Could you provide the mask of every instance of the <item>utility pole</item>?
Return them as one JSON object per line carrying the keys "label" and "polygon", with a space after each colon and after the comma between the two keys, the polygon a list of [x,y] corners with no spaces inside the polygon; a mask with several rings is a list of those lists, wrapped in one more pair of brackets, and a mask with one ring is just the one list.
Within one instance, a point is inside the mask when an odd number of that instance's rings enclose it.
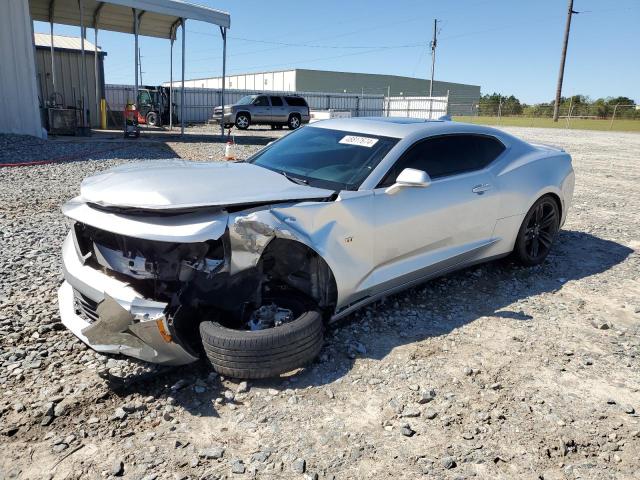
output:
{"label": "utility pole", "polygon": [[437,41],[437,26],[438,20],[434,19],[433,39],[431,42],[432,61],[431,66],[431,77],[429,91],[429,97],[431,97],[433,92],[434,71],[435,67],[435,60]]}
{"label": "utility pole", "polygon": [[564,72],[566,58],[571,22],[573,14],[578,14],[579,12],[573,10],[573,0],[568,0],[568,11],[563,44],[559,73],[554,106],[553,119],[554,123],[558,121],[559,113],[559,108],[561,96]]}

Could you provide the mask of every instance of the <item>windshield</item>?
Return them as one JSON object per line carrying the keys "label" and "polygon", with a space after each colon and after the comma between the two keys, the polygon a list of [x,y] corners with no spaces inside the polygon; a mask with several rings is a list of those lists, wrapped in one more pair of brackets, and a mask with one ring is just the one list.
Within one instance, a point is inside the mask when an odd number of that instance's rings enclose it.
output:
{"label": "windshield", "polygon": [[301,180],[313,186],[338,190],[356,190],[393,146],[397,143],[399,139],[320,128],[316,128],[307,126],[292,132],[250,158],[248,162],[285,174],[292,180]]}
{"label": "windshield", "polygon": [[253,95],[243,96],[238,102],[237,100],[236,105],[246,105],[251,104],[251,103],[255,98],[257,96]]}

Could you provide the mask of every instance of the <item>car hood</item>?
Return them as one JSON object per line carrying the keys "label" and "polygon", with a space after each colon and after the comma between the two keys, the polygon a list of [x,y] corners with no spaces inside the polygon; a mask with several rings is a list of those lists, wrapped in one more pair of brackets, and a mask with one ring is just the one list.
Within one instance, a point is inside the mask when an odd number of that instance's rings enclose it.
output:
{"label": "car hood", "polygon": [[193,162],[181,160],[169,160],[138,163],[124,165],[85,179],[81,185],[81,201],[105,207],[129,208],[147,210],[183,210],[192,208],[264,203],[280,201],[329,198],[334,191],[294,183],[281,174],[249,163],[221,162]]}

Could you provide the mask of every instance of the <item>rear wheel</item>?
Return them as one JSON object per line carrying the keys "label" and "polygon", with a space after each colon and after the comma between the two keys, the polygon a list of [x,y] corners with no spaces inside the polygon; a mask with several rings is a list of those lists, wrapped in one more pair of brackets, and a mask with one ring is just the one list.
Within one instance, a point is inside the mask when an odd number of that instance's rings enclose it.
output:
{"label": "rear wheel", "polygon": [[520,263],[527,266],[533,266],[542,263],[547,256],[551,248],[556,235],[559,229],[560,216],[559,208],[556,201],[553,197],[547,195],[540,198],[531,208],[526,215],[520,228],[514,250],[515,259]]}
{"label": "rear wheel", "polygon": [[294,114],[289,117],[288,121],[288,125],[289,129],[295,129],[299,128],[301,124],[301,120],[299,115]]}
{"label": "rear wheel", "polygon": [[237,115],[235,123],[236,127],[241,130],[247,130],[251,123],[250,118],[247,114],[242,113]]}
{"label": "rear wheel", "polygon": [[263,306],[253,312],[245,325],[248,329],[242,330],[230,328],[217,322],[204,322],[200,324],[200,332],[205,352],[214,369],[220,374],[238,378],[265,378],[279,375],[303,366],[313,360],[319,353],[323,344],[323,332],[324,326],[321,313],[294,299],[284,298],[280,299],[265,299]]}

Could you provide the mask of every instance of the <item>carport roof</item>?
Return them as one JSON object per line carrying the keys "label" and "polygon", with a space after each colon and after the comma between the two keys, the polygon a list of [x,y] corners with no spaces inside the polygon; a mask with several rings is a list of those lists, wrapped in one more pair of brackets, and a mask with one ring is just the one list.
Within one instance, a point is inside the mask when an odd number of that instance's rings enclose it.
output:
{"label": "carport roof", "polygon": [[[96,26],[101,30],[113,31],[134,34],[132,9],[136,9],[141,14],[139,24],[139,35],[171,39],[175,38],[176,28],[182,18],[210,23],[226,28],[230,28],[230,14],[207,7],[189,3],[179,0],[82,0],[84,9],[84,26],[92,28]],[[80,26],[80,12],[78,0],[29,0],[32,20],[70,25]]]}

